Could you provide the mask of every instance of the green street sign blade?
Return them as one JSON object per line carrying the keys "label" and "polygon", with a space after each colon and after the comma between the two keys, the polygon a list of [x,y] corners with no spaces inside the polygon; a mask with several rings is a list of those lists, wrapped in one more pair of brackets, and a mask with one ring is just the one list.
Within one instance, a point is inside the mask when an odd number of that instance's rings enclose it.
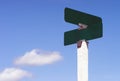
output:
{"label": "green street sign blade", "polygon": [[90,29],[86,29],[80,30],[76,29],[74,30],[68,31],[64,33],[64,45],[68,45],[76,43],[80,40],[90,40],[102,37],[102,31],[98,31],[100,32],[98,34],[97,28],[94,32],[90,31],[88,30]]}
{"label": "green street sign blade", "polygon": [[101,22],[102,19],[99,17],[86,13],[75,10],[69,8],[65,8],[65,13],[64,17],[65,21],[70,23],[78,25],[80,23],[88,25],[94,24],[100,22]]}

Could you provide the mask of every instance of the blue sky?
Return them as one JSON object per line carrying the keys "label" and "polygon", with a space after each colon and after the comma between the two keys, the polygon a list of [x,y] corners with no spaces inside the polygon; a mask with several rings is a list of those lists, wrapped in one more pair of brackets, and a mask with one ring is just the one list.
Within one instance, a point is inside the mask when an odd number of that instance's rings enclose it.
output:
{"label": "blue sky", "polygon": [[[75,81],[77,80],[76,63],[76,52],[77,54],[76,44],[75,44],[68,46],[64,46],[64,32],[70,30],[77,28],[77,26],[72,24],[66,23],[64,20],[64,8],[67,7],[71,8],[91,14],[102,17],[103,21],[103,38],[98,39],[90,41],[89,46],[89,81],[120,81],[120,69],[119,71],[120,65],[120,61],[119,56],[120,58],[120,52],[119,47],[120,49],[120,45],[119,41],[120,41],[119,34],[120,32],[119,23],[120,15],[119,17],[120,11],[119,9],[120,5],[119,6],[120,2],[119,0],[98,0],[100,1],[94,0],[0,0],[0,78],[2,74],[6,69],[6,68],[10,69],[11,68],[12,70],[17,69],[17,71],[22,73],[25,72],[24,76],[26,76],[24,79],[24,77],[20,80],[14,80],[17,81]],[[15,64],[15,60],[25,55],[25,54],[33,52],[33,50],[37,50],[35,49],[43,50],[43,52],[40,51],[40,54],[53,54],[55,51],[56,57],[59,59],[55,60],[52,60],[50,64],[48,63],[47,63],[43,65],[38,64],[34,65],[30,64],[26,65]],[[31,73],[32,77],[29,75],[27,75]],[[34,52],[39,54],[39,50],[38,52]],[[49,59],[47,58],[45,57],[45,59]]]}

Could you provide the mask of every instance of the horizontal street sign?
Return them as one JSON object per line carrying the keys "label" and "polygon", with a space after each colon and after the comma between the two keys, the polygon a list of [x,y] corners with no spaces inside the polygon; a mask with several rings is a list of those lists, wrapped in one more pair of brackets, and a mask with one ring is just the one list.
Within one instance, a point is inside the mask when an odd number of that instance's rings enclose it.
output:
{"label": "horizontal street sign", "polygon": [[94,26],[95,27],[94,30],[88,29],[81,29],[83,30],[76,29],[69,31],[65,32],[64,35],[64,45],[68,45],[76,43],[80,40],[90,40],[102,37],[102,32],[100,27],[97,28]]}
{"label": "horizontal street sign", "polygon": [[78,25],[80,23],[84,24],[89,25],[95,24],[100,22],[103,20],[101,18],[90,14],[79,11],[68,8],[65,8],[65,12],[64,17],[65,21],[70,23]]}

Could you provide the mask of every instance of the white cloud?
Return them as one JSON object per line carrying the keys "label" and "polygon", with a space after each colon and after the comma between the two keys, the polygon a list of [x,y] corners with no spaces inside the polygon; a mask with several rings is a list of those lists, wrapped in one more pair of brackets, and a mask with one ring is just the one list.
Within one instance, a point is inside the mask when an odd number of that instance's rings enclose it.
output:
{"label": "white cloud", "polygon": [[56,62],[62,59],[62,57],[59,52],[54,52],[56,51],[50,52],[41,51],[40,49],[34,49],[31,51],[26,53],[22,56],[16,59],[14,63],[17,65],[34,65],[34,66],[38,65],[38,66],[42,65],[51,64]]}
{"label": "white cloud", "polygon": [[26,71],[16,68],[8,68],[4,69],[1,73],[0,71],[0,81],[19,81],[24,78],[27,77],[33,76],[32,75],[32,74]]}

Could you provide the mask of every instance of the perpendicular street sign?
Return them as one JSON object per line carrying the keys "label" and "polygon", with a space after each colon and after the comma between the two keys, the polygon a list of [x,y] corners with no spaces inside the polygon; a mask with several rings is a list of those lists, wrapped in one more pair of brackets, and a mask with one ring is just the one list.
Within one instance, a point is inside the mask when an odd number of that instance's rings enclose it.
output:
{"label": "perpendicular street sign", "polygon": [[78,30],[78,29],[73,30],[65,32],[64,35],[64,45],[68,45],[76,43],[80,40],[90,40],[102,37],[102,19],[99,17],[93,15],[78,11],[68,8],[65,8],[65,21],[70,23],[78,25],[80,23],[84,24],[88,27],[87,28]]}
{"label": "perpendicular street sign", "polygon": [[[96,28],[96,26],[94,26],[94,30],[90,29],[87,28],[87,29],[78,30],[78,29],[73,30],[65,32],[64,35],[64,45],[68,45],[76,43],[80,40],[85,40],[83,39],[88,40],[90,40],[102,37],[102,32],[100,27]],[[88,25],[88,27],[89,27],[89,26]],[[93,27],[93,26],[92,25],[92,27]]]}

